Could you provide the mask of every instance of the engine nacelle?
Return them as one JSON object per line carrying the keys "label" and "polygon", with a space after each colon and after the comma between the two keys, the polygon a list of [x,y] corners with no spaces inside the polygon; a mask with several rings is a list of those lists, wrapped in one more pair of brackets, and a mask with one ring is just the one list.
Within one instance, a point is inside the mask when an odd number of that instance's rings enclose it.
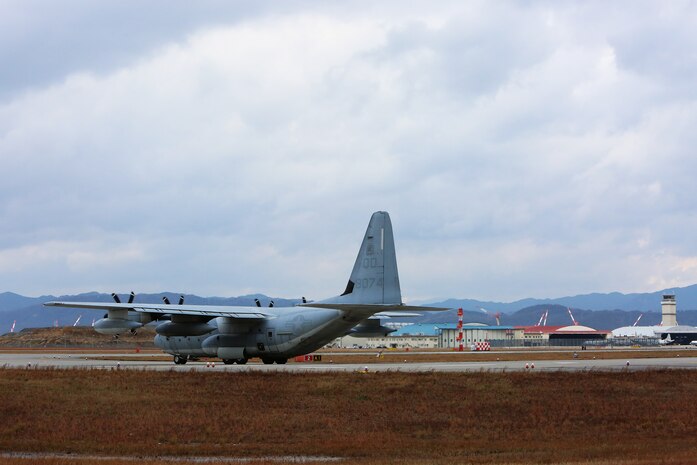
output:
{"label": "engine nacelle", "polygon": [[143,324],[139,322],[125,319],[108,318],[103,318],[95,322],[94,327],[95,331],[101,334],[114,335],[118,335],[122,333],[135,330],[143,326]]}
{"label": "engine nacelle", "polygon": [[231,359],[244,358],[246,337],[242,335],[216,334],[209,337],[203,341],[202,346],[203,351],[208,355],[212,356],[216,356],[223,359]]}
{"label": "engine nacelle", "polygon": [[189,322],[183,323],[173,322],[164,322],[157,326],[155,330],[157,334],[168,337],[173,336],[199,336],[210,332],[216,329],[215,327],[203,322]]}

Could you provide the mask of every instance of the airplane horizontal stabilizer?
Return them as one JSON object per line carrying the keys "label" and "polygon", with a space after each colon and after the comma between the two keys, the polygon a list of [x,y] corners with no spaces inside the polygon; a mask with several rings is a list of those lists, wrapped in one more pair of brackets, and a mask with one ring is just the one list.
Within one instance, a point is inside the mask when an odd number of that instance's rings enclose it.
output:
{"label": "airplane horizontal stabilizer", "polygon": [[379,312],[368,318],[373,319],[378,319],[382,318],[383,319],[397,318],[414,317],[418,317],[423,315],[421,313],[399,312]]}

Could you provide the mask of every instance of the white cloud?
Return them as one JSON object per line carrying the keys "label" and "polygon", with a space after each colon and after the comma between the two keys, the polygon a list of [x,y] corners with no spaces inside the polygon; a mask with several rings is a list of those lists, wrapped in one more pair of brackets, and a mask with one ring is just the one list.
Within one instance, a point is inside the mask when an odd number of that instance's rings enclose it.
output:
{"label": "white cloud", "polygon": [[[690,261],[697,253],[690,239],[697,227],[692,216],[696,97],[680,76],[652,70],[648,64],[678,60],[689,75],[697,66],[693,58],[663,33],[670,28],[691,44],[693,6],[665,8],[648,3],[640,15],[624,16],[622,7],[469,3],[424,5],[379,4],[364,10],[331,3],[316,7],[293,3],[281,11],[260,10],[221,18],[200,16],[188,26],[178,23],[155,37],[127,44],[130,60],[116,59],[107,67],[76,57],[76,66],[45,85],[22,90],[2,89],[0,106],[0,220],[4,226],[0,233],[0,277],[17,292],[35,293],[126,288],[144,292],[171,290],[222,295],[258,291],[283,295],[312,294],[315,298],[336,293],[345,283],[364,227],[372,210],[389,209],[394,222],[405,297],[462,296],[502,299],[608,290],[652,290],[657,283],[690,283]],[[646,31],[654,40],[639,60],[632,42]]]}

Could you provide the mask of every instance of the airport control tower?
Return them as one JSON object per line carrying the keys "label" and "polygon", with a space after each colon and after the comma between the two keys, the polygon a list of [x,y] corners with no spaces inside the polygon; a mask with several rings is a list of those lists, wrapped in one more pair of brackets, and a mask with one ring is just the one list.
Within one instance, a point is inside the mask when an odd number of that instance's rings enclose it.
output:
{"label": "airport control tower", "polygon": [[674,294],[664,294],[661,304],[662,310],[662,319],[661,326],[668,327],[677,326],[676,311],[676,302]]}

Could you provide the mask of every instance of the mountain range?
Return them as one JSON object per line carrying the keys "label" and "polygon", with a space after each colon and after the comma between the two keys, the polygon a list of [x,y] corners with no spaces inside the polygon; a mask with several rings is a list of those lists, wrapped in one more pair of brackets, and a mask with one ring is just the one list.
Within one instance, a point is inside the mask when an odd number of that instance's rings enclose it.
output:
{"label": "mountain range", "polygon": [[[420,317],[410,320],[416,322],[443,323],[453,323],[457,321],[456,308],[464,308],[464,321],[495,324],[494,313],[501,312],[500,321],[502,325],[532,325],[538,322],[543,312],[548,311],[547,325],[566,325],[572,323],[567,308],[571,309],[576,320],[581,324],[595,328],[608,330],[633,324],[642,313],[641,325],[651,325],[660,323],[660,302],[664,293],[675,293],[678,307],[678,321],[682,324],[697,325],[697,284],[685,287],[669,289],[648,293],[596,293],[550,299],[529,298],[508,303],[470,299],[450,299],[422,303],[427,306],[444,307],[452,309],[444,312],[425,313]],[[63,326],[71,325],[81,316],[79,324],[88,325],[95,319],[101,318],[104,312],[79,309],[44,307],[43,302],[55,300],[112,302],[111,294],[93,292],[75,295],[28,297],[10,292],[0,293],[0,333],[8,332],[12,324],[16,320],[16,331],[29,327],[44,327],[56,324]],[[272,299],[277,307],[294,306],[300,299],[289,299],[256,294],[233,297],[202,297],[185,293],[185,302],[189,304],[208,305],[252,306],[256,297],[266,306]],[[180,293],[165,292],[156,294],[141,294],[136,296],[136,302],[151,303],[161,303],[164,295],[174,302],[179,300]],[[123,301],[127,296],[121,295]]]}
{"label": "mountain range", "polygon": [[[105,312],[96,310],[49,307],[44,307],[42,303],[55,300],[86,302],[114,302],[110,294],[93,292],[75,295],[27,297],[11,292],[0,293],[0,334],[9,331],[14,321],[16,321],[15,331],[30,327],[68,326],[73,325],[79,317],[79,325],[91,325],[93,319],[101,319]],[[254,294],[235,297],[202,297],[194,295],[169,292],[154,294],[140,294],[136,296],[136,302],[147,303],[162,303],[162,298],[167,297],[174,305],[179,299],[180,295],[184,295],[185,303],[195,305],[250,306],[255,306],[254,298],[258,299],[266,306],[272,299],[275,306],[286,307],[299,303],[301,299],[271,298],[262,294]],[[127,301],[128,296],[122,293],[121,298],[123,302]]]}
{"label": "mountain range", "polygon": [[605,293],[595,293],[555,298],[546,298],[540,299],[528,298],[508,303],[489,301],[483,301],[471,299],[450,299],[425,303],[427,305],[477,310],[484,308],[492,312],[513,313],[521,309],[537,305],[560,305],[566,307],[588,310],[617,310],[649,312],[654,311],[660,312],[660,304],[663,294],[675,294],[679,309],[692,310],[697,310],[697,284],[685,287],[666,289],[648,293],[634,293],[624,294],[619,292]]}

